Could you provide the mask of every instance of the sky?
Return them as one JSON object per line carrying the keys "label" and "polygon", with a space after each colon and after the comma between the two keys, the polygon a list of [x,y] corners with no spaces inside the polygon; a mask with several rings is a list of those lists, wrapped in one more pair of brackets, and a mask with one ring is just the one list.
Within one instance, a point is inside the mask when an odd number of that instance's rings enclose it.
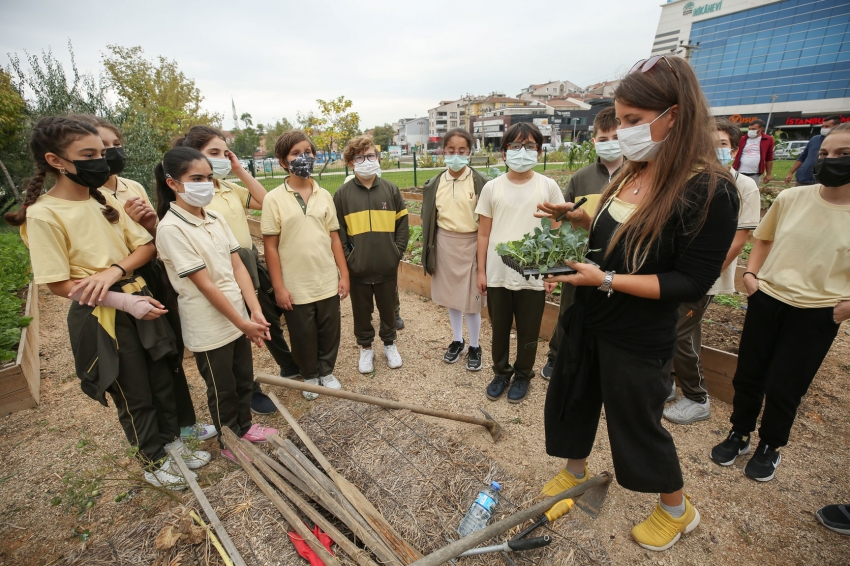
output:
{"label": "sky", "polygon": [[478,2],[459,0],[402,0],[292,1],[156,0],[83,3],[53,0],[0,0],[0,66],[8,67],[10,53],[22,57],[50,49],[59,60],[69,63],[68,41],[72,42],[78,69],[98,75],[102,70],[101,59],[107,45],[141,46],[149,59],[160,55],[177,61],[181,70],[194,81],[204,97],[203,108],[223,115],[223,128],[233,127],[231,96],[239,114],[249,112],[256,123],[272,123],[283,116],[293,122],[297,112],[317,111],[315,100],[346,96],[360,115],[362,130],[405,117],[423,116],[441,100],[454,100],[466,94],[487,94],[497,90],[514,97],[527,85],[565,79],[582,86],[619,77],[638,59],[649,56],[663,0],[493,0]]}

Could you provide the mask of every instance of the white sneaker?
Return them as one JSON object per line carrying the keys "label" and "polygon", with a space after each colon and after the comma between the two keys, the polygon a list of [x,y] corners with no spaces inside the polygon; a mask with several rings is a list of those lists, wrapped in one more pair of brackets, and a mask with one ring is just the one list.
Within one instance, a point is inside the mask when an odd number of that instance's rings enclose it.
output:
{"label": "white sneaker", "polygon": [[360,352],[359,369],[360,373],[364,374],[368,374],[372,373],[373,369],[374,353],[374,348],[368,349],[368,350],[361,347]]}
{"label": "white sneaker", "polygon": [[170,453],[171,448],[176,448],[179,454],[181,455],[184,462],[189,469],[197,469],[209,463],[212,457],[209,452],[199,450],[193,451],[179,438],[177,440],[165,445],[166,452]]}
{"label": "white sneaker", "polygon": [[337,378],[333,374],[329,374],[329,375],[321,377],[320,379],[322,386],[337,390],[341,389],[341,385]]}
{"label": "white sneaker", "polygon": [[163,487],[170,490],[178,491],[186,489],[187,485],[186,481],[179,473],[170,457],[165,460],[160,468],[151,472],[147,470],[144,474],[144,479],[150,484],[157,487]]}
{"label": "white sneaker", "polygon": [[190,426],[181,428],[180,438],[186,438],[195,437],[200,441],[206,441],[218,435],[218,431],[214,425],[210,424],[197,423],[197,424]]}
{"label": "white sneaker", "polygon": [[[302,393],[304,397],[308,400],[313,400],[317,399],[319,395],[313,392],[303,391]],[[319,386],[319,378],[312,378],[310,379],[305,379],[303,383]]]}
{"label": "white sneaker", "polygon": [[388,346],[384,345],[384,352],[387,359],[387,363],[389,368],[394,369],[398,368],[402,366],[402,359],[395,344],[393,344]]}
{"label": "white sneaker", "polygon": [[664,410],[663,415],[666,419],[674,423],[684,425],[703,420],[710,419],[710,406],[708,398],[704,403],[695,402],[686,397],[682,397],[679,401]]}
{"label": "white sneaker", "polygon": [[672,389],[671,392],[668,396],[665,401],[665,403],[672,401],[676,399],[677,391],[676,382],[674,381],[672,385]]}

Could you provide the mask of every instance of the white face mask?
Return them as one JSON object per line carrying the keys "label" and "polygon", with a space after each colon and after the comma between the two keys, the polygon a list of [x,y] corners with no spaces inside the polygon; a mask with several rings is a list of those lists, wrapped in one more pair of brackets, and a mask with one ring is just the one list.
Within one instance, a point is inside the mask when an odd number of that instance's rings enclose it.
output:
{"label": "white face mask", "polygon": [[361,163],[354,163],[354,172],[361,177],[368,179],[380,174],[380,163],[377,161],[369,161],[368,159]]}
{"label": "white face mask", "polygon": [[231,171],[232,167],[231,163],[229,159],[213,158],[208,158],[212,166],[213,172],[213,177],[216,179],[224,179]]}
{"label": "white face mask", "polygon": [[538,153],[534,151],[530,151],[523,147],[518,150],[507,150],[505,162],[508,167],[515,172],[521,173],[531,170],[537,163]]}
{"label": "white face mask", "polygon": [[831,129],[832,128],[826,127],[822,127],[820,131],[821,136],[825,136],[830,133]]}
{"label": "white face mask", "polygon": [[650,122],[627,128],[618,129],[618,142],[623,154],[628,160],[637,162],[652,161],[664,140],[658,142],[652,141],[651,130],[651,124],[658,120],[668,112],[670,108],[668,108],[657,117]]}
{"label": "white face mask", "polygon": [[609,162],[613,162],[622,157],[623,153],[619,143],[616,139],[611,141],[597,142],[595,144],[595,149],[598,156],[604,161]]}
{"label": "white face mask", "polygon": [[750,139],[753,139],[760,136],[759,131],[757,130],[748,130],[747,134]]}
{"label": "white face mask", "polygon": [[184,193],[178,193],[183,200],[190,206],[203,207],[207,206],[212,202],[214,195],[214,184],[210,181],[204,182],[189,182],[183,183]]}

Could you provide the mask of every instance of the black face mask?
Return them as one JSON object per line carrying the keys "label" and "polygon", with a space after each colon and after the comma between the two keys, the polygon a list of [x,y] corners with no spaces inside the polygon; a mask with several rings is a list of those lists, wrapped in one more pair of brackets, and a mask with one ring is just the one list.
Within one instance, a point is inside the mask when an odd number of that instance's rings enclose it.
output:
{"label": "black face mask", "polygon": [[120,174],[125,168],[127,160],[124,148],[122,147],[112,147],[106,149],[105,158],[109,167],[111,174],[116,175]]}
{"label": "black face mask", "polygon": [[98,158],[100,159],[68,161],[74,164],[77,171],[76,175],[67,171],[64,175],[77,184],[93,189],[97,189],[103,186],[107,182],[111,174],[106,158]]}
{"label": "black face mask", "polygon": [[845,157],[833,158],[819,158],[814,166],[813,171],[815,179],[820,183],[827,187],[838,187],[850,183],[850,156]]}
{"label": "black face mask", "polygon": [[301,154],[289,163],[290,172],[295,175],[304,178],[309,178],[313,172],[315,160],[313,156],[305,152]]}

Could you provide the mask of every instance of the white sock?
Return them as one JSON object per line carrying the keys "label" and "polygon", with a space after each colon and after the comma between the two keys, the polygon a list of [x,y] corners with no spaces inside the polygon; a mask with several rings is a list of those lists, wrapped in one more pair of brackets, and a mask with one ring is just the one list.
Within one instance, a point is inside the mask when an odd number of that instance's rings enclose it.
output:
{"label": "white sock", "polygon": [[481,313],[466,313],[465,315],[466,324],[470,339],[470,347],[479,347],[479,340],[482,321]]}
{"label": "white sock", "polygon": [[661,507],[666,511],[674,518],[679,518],[683,516],[686,510],[685,501],[683,496],[682,504],[675,506],[669,506],[660,501]]}
{"label": "white sock", "polygon": [[453,334],[453,340],[457,342],[463,342],[463,313],[457,309],[448,308],[450,322]]}

